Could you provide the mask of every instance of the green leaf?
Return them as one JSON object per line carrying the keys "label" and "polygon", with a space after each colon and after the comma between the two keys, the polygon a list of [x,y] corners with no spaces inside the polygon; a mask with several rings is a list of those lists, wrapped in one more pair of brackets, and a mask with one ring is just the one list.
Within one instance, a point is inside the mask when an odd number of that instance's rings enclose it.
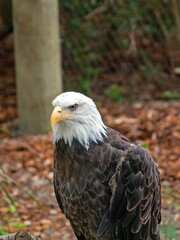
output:
{"label": "green leaf", "polygon": [[124,98],[122,94],[122,90],[120,86],[116,84],[113,84],[105,90],[105,94],[112,100],[114,101],[121,102],[125,99]]}
{"label": "green leaf", "polygon": [[24,223],[19,223],[15,225],[15,228],[18,229],[25,227],[27,225]]}
{"label": "green leaf", "polygon": [[3,230],[4,229],[0,227],[0,235],[5,235],[9,234],[9,233]]}
{"label": "green leaf", "polygon": [[172,91],[166,91],[162,93],[162,96],[169,99],[180,99],[180,92]]}
{"label": "green leaf", "polygon": [[144,143],[142,143],[139,145],[146,149],[148,149],[149,145],[150,144]]}
{"label": "green leaf", "polygon": [[9,207],[9,211],[12,213],[13,213],[17,210],[16,209],[15,205],[11,204]]}

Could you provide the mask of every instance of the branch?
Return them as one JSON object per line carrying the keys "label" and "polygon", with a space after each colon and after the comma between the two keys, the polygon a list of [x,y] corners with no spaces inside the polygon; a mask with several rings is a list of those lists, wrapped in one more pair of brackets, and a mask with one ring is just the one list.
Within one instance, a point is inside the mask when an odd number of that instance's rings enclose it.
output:
{"label": "branch", "polygon": [[27,232],[23,231],[21,231],[16,233],[5,235],[0,236],[0,240],[41,240],[31,234]]}

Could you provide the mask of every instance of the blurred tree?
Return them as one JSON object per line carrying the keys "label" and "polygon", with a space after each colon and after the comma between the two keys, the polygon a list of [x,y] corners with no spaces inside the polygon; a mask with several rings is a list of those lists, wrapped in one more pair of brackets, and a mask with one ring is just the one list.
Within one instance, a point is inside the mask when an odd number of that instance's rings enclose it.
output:
{"label": "blurred tree", "polygon": [[50,127],[49,124],[49,116],[52,109],[51,103],[55,96],[61,92],[62,88],[60,61],[60,51],[58,15],[58,0],[30,0],[13,0],[13,7],[14,36],[15,48],[16,77],[17,89],[17,93],[18,107],[20,123],[20,127],[23,132],[30,133],[44,133],[48,131]]}

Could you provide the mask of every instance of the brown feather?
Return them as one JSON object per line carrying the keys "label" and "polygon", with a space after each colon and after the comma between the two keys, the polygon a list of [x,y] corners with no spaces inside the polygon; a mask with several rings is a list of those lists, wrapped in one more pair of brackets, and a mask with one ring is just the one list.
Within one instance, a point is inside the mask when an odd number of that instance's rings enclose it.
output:
{"label": "brown feather", "polygon": [[154,162],[143,148],[132,144],[123,136],[119,133],[109,128],[107,130],[107,138],[104,138],[104,142],[94,143],[92,141],[88,150],[75,140],[73,142],[71,147],[61,140],[55,145],[54,164],[54,185],[57,201],[62,211],[70,221],[76,235],[79,240],[135,240],[144,239],[159,240],[159,229],[161,201],[159,172]]}

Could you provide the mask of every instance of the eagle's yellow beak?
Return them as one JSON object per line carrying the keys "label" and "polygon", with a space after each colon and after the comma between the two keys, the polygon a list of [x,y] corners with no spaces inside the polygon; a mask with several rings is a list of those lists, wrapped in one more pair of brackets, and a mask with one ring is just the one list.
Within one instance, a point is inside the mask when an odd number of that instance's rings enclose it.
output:
{"label": "eagle's yellow beak", "polygon": [[59,122],[66,118],[74,116],[75,114],[64,113],[64,115],[62,109],[60,106],[56,106],[53,111],[50,118],[51,128],[53,129],[55,124],[58,122]]}

